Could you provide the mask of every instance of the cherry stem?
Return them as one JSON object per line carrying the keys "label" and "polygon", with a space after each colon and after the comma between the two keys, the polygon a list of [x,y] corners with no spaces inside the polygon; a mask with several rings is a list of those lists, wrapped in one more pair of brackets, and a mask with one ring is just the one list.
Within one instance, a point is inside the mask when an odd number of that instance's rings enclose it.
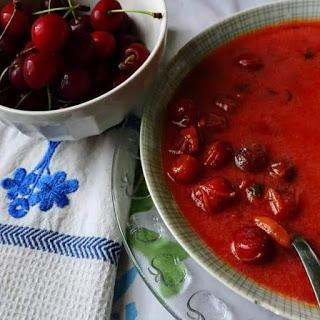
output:
{"label": "cherry stem", "polygon": [[52,108],[52,98],[50,88],[49,86],[48,85],[46,89],[47,89],[48,105],[48,110],[50,111]]}
{"label": "cherry stem", "polygon": [[25,49],[20,52],[15,56],[18,57],[19,57],[24,55],[36,49],[36,47],[34,46],[30,47],[32,48]]}
{"label": "cherry stem", "polygon": [[162,13],[158,12],[153,12],[142,10],[129,10],[117,9],[115,10],[111,10],[107,11],[107,14],[110,15],[117,13],[135,13],[144,14],[153,17],[153,18],[162,19],[163,15]]}
{"label": "cherry stem", "polygon": [[9,70],[12,66],[13,65],[11,65],[7,66],[1,73],[0,78],[0,85],[4,77]]}
{"label": "cherry stem", "polygon": [[132,54],[128,56],[124,61],[120,63],[118,67],[119,67],[120,70],[126,70],[127,68],[127,64],[130,62],[135,60],[136,58],[137,57],[133,54]]}
{"label": "cherry stem", "polygon": [[19,108],[24,101],[31,95],[33,91],[29,91],[29,92],[23,95],[15,107],[15,109]]}
{"label": "cherry stem", "polygon": [[48,4],[48,8],[51,12],[51,1],[53,0],[49,0]]}
{"label": "cherry stem", "polygon": [[73,17],[75,21],[76,23],[77,21],[77,17],[74,10],[73,11],[72,8],[73,7],[72,2],[71,0],[68,0],[68,5],[69,3],[70,10],[72,10],[72,12]]}
{"label": "cherry stem", "polygon": [[82,6],[79,4],[76,5],[71,8],[72,7],[60,7],[56,8],[48,9],[38,11],[31,13],[34,15],[40,15],[46,13],[50,13],[55,11],[59,11],[74,10],[79,8]]}

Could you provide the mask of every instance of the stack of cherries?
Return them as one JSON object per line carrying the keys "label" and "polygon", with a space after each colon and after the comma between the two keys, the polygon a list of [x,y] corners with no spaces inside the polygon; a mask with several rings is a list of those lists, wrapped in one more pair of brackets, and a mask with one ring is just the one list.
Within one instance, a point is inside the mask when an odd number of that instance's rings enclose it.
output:
{"label": "stack of cherries", "polygon": [[[120,3],[115,0],[101,0],[92,8],[71,2],[71,0],[42,0],[38,11],[32,12],[22,1],[12,0],[2,7],[0,17],[1,30],[0,41],[0,104],[17,109],[41,111],[65,108],[88,100],[98,96],[117,86],[128,78],[142,65],[149,55],[149,50],[136,38],[133,22],[121,7]],[[161,14],[139,11],[157,18],[161,18]]]}

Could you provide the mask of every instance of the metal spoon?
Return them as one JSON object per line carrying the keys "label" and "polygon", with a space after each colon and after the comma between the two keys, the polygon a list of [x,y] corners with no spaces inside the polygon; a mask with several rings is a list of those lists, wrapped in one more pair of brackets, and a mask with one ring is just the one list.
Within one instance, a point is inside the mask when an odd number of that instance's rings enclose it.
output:
{"label": "metal spoon", "polygon": [[320,262],[318,258],[308,243],[299,235],[294,235],[292,244],[299,256],[302,262],[311,284],[319,306],[320,306]]}

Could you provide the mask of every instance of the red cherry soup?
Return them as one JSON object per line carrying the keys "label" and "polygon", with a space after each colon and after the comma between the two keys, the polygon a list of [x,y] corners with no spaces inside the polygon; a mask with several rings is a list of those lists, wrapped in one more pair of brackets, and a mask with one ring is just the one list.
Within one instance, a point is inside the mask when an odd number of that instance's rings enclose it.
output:
{"label": "red cherry soup", "polygon": [[[308,240],[318,255],[320,255],[320,100],[320,22],[301,22],[288,23],[261,29],[239,37],[212,52],[188,74],[169,105],[163,135],[162,151],[164,172],[169,186],[182,213],[196,232],[216,254],[233,267],[262,285],[299,300],[315,304],[315,299],[302,265],[294,251],[288,247],[288,235],[299,233]],[[259,228],[258,220],[274,221],[274,230],[281,230],[282,239],[278,239]],[[183,163],[185,154],[192,157],[192,167],[189,162]],[[179,178],[173,171],[179,162]]]}

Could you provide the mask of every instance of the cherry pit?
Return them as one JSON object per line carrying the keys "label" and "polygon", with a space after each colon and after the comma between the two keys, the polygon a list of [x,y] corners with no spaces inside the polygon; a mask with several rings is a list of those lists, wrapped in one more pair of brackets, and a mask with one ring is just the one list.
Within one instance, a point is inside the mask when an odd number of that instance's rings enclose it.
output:
{"label": "cherry pit", "polygon": [[124,10],[119,2],[115,0],[99,0],[93,8],[79,4],[72,0],[40,0],[38,11],[32,11],[23,0],[11,0],[0,9],[0,104],[16,109],[38,111],[46,111],[66,108],[89,100],[109,91],[126,80],[144,64],[150,54],[148,48],[141,42],[136,34],[134,23],[127,13],[135,13],[148,15],[156,19],[161,19],[163,14],[139,10]]}

